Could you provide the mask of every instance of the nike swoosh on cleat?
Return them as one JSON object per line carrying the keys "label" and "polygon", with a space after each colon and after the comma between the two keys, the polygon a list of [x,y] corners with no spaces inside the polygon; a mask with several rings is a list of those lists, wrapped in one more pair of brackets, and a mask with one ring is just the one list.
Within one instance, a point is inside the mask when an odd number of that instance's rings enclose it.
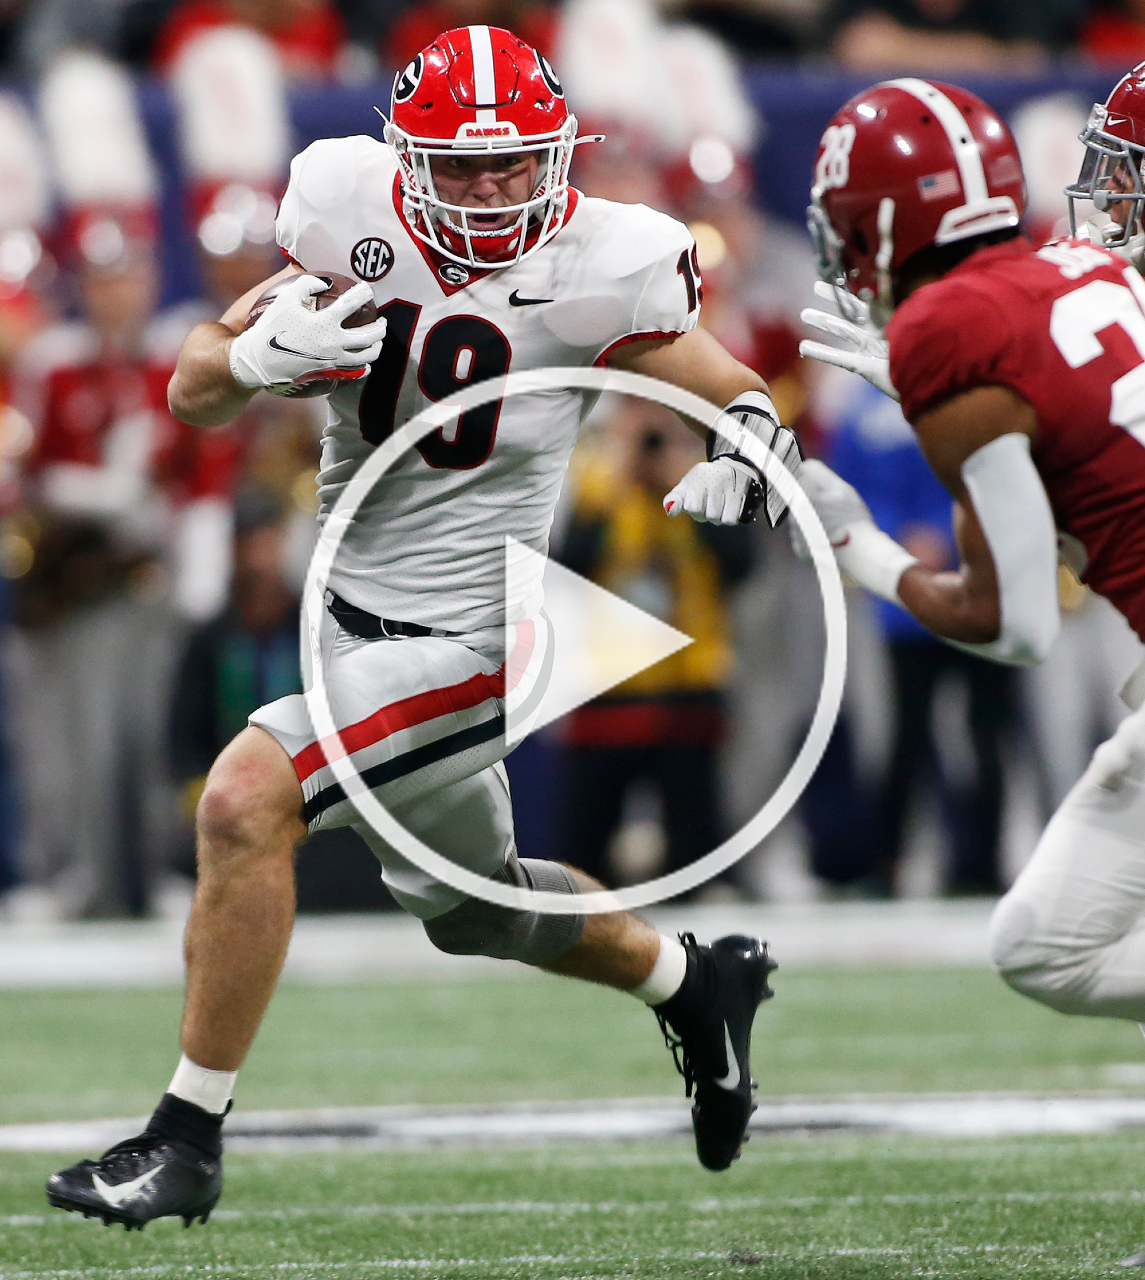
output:
{"label": "nike swoosh on cleat", "polygon": [[516,289],[510,295],[508,299],[510,306],[517,307],[536,305],[553,302],[555,299],[537,298],[524,298],[520,297]]}
{"label": "nike swoosh on cleat", "polygon": [[146,1187],[162,1170],[166,1166],[161,1164],[130,1181],[114,1185],[105,1184],[98,1174],[92,1174],[93,1185],[100,1196],[111,1206],[119,1207],[132,1195]]}
{"label": "nike swoosh on cleat", "polygon": [[298,350],[282,344],[278,340],[276,334],[268,340],[268,346],[275,350],[298,356],[303,358],[315,360],[323,360],[322,356],[316,355]]}
{"label": "nike swoosh on cleat", "polygon": [[729,1065],[728,1073],[723,1077],[714,1077],[713,1082],[718,1086],[731,1092],[738,1088],[740,1081],[740,1071],[738,1061],[730,1037],[729,1030],[725,1019],[724,1024],[726,1059]]}

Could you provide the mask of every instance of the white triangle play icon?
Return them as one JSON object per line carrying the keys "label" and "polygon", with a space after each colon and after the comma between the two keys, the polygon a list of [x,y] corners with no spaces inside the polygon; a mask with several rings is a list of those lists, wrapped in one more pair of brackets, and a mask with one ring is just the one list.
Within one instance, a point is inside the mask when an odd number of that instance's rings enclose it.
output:
{"label": "white triangle play icon", "polygon": [[553,646],[542,662],[529,663],[537,675],[510,688],[506,700],[506,739],[514,746],[529,733],[557,719],[641,671],[694,642],[692,638],[588,580],[532,550],[513,538],[506,538],[506,594],[509,602],[533,599],[543,580],[544,613],[549,622],[542,643]]}

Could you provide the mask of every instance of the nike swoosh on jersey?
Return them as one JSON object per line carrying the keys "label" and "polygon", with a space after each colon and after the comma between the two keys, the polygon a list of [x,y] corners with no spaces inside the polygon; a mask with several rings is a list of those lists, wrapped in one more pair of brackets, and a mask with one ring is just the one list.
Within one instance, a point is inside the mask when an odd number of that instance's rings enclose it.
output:
{"label": "nike swoosh on jersey", "polygon": [[145,1187],[160,1173],[165,1166],[161,1164],[130,1181],[113,1185],[105,1184],[98,1174],[93,1174],[92,1181],[97,1192],[110,1206],[119,1207],[131,1196]]}
{"label": "nike swoosh on jersey", "polygon": [[536,305],[553,302],[555,299],[539,298],[524,298],[520,297],[516,289],[510,295],[508,299],[510,306],[517,307]]}
{"label": "nike swoosh on jersey", "polygon": [[288,346],[281,344],[278,340],[276,334],[268,340],[268,346],[273,349],[298,356],[303,358],[315,360],[323,360],[322,356],[297,350]]}
{"label": "nike swoosh on jersey", "polygon": [[725,1019],[724,1025],[726,1058],[729,1065],[728,1073],[722,1078],[716,1077],[713,1082],[718,1086],[729,1091],[733,1091],[738,1088],[740,1081],[740,1073],[738,1061],[731,1041],[729,1030]]}

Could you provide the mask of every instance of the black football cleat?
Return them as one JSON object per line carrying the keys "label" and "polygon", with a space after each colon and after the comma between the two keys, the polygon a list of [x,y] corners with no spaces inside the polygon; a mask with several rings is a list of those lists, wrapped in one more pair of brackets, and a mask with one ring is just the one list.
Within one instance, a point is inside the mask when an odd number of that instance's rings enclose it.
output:
{"label": "black football cleat", "polygon": [[220,1197],[222,1186],[221,1157],[214,1157],[193,1145],[168,1136],[147,1132],[111,1147],[98,1161],[84,1160],[50,1176],[46,1188],[50,1205],[101,1219],[106,1226],[119,1222],[128,1230],[141,1230],[150,1220],[166,1216],[182,1216],[185,1228],[197,1220],[205,1224]]}
{"label": "black football cleat", "polygon": [[768,975],[777,967],[762,941],[737,934],[720,939],[708,945],[699,945],[691,933],[679,935],[688,955],[688,971],[678,994],[654,1009],[686,1087],[686,1095],[694,1098],[692,1117],[699,1162],[712,1172],[725,1170],[739,1157],[755,1102],[756,1081],[751,1077],[750,1040],[755,1013],[762,1001],[775,995],[768,985]]}

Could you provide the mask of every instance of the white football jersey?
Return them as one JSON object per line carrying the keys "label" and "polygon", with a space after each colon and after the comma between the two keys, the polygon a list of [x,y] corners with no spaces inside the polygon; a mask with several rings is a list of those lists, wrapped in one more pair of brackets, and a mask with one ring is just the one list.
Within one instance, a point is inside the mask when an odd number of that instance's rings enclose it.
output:
{"label": "white football jersey", "polygon": [[[444,259],[413,236],[402,216],[397,163],[388,145],[366,136],[317,141],[295,158],[277,222],[278,243],[306,271],[335,272],[368,281],[389,327],[381,355],[364,381],[344,386],[330,396],[319,483],[322,521],[333,507],[347,481],[373,448],[427,405],[465,387],[506,373],[552,366],[591,366],[628,339],[679,334],[696,327],[700,294],[692,237],[682,224],[642,205],[624,205],[571,193],[566,223],[552,240],[517,265],[481,272]],[[454,423],[422,439],[380,480],[343,538],[329,585],[349,602],[382,617],[465,632],[505,622],[505,552],[507,535],[545,555],[552,516],[589,395],[573,388],[514,396],[465,413]],[[508,607],[510,622],[540,607],[535,599]]]}

